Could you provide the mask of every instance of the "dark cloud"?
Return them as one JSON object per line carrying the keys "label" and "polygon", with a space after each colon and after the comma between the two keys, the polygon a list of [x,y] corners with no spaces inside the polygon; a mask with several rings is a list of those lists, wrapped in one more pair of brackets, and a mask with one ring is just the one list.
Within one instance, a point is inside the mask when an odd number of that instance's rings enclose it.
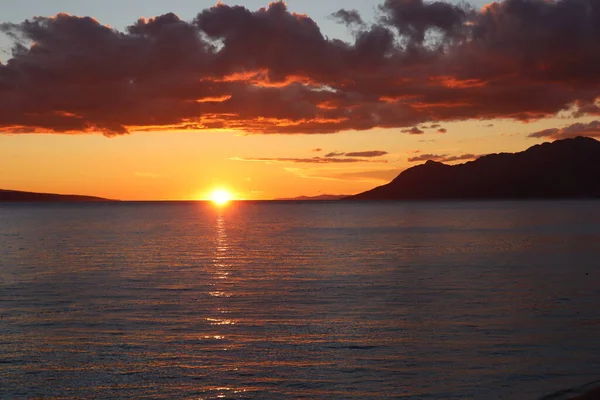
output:
{"label": "dark cloud", "polygon": [[435,154],[422,154],[420,155],[408,158],[408,162],[417,162],[433,160],[434,161],[439,161],[444,158],[447,157],[447,154],[443,154],[439,155]]}
{"label": "dark cloud", "polygon": [[578,101],[574,101],[575,111],[572,113],[573,117],[580,117],[586,115],[600,115],[600,104],[597,102],[593,102],[583,103]]}
{"label": "dark cloud", "polygon": [[469,154],[464,154],[462,155],[454,156],[450,156],[445,158],[441,160],[441,162],[445,162],[464,161],[473,160],[478,158],[482,156],[481,155]]}
{"label": "dark cloud", "polygon": [[447,129],[443,128],[441,128],[437,130],[437,132],[442,134],[447,133]]}
{"label": "dark cloud", "polygon": [[555,128],[547,129],[529,134],[528,137],[533,138],[541,138],[560,139],[571,138],[581,136],[600,138],[600,121],[596,120],[587,123],[577,123],[561,128]]}
{"label": "dark cloud", "polygon": [[325,157],[338,157],[343,156],[346,154],[342,152],[331,152],[327,154],[326,153]]}
{"label": "dark cloud", "polygon": [[424,41],[426,33],[433,29],[437,30],[450,37],[455,37],[462,33],[465,28],[464,24],[471,11],[467,7],[438,1],[426,3],[421,0],[385,0],[383,5],[379,7],[384,13],[383,21],[397,29],[399,34],[407,37],[419,43]]}
{"label": "dark cloud", "polygon": [[544,138],[553,137],[560,132],[560,128],[548,128],[550,129],[546,129],[529,134],[528,137],[533,138]]}
{"label": "dark cloud", "polygon": [[389,154],[388,152],[379,150],[374,150],[370,151],[348,152],[347,153],[341,152],[332,152],[325,155],[325,157],[341,157],[341,156],[357,158],[368,158],[381,157]]}
{"label": "dark cloud", "polygon": [[387,153],[389,152],[378,150],[374,150],[376,151],[370,151],[350,152],[345,154],[346,157],[360,157],[371,158],[384,156],[390,153]]}
{"label": "dark cloud", "polygon": [[456,156],[452,156],[447,154],[421,154],[421,155],[409,158],[407,162],[418,162],[429,161],[446,162],[465,161],[469,160],[473,160],[481,156],[479,155],[469,154],[465,154]]}
{"label": "dark cloud", "polygon": [[347,158],[325,157],[314,157],[310,158],[232,158],[232,160],[239,161],[269,162],[285,162],[289,163],[312,164],[327,164],[331,163],[335,164],[340,163],[363,163],[372,162],[387,163],[387,160],[381,160],[375,161],[366,159],[354,158]]}
{"label": "dark cloud", "polygon": [[316,148],[311,151],[315,152],[320,152],[324,149],[318,148]]}
{"label": "dark cloud", "polygon": [[432,129],[439,128],[442,126],[439,124],[432,124],[430,127]]}
{"label": "dark cloud", "polygon": [[340,10],[330,15],[334,18],[337,19],[346,25],[364,25],[364,21],[358,11],[354,10],[350,10],[340,9]]}
{"label": "dark cloud", "polygon": [[0,30],[13,42],[12,55],[0,68],[0,133],[53,132],[76,133],[99,132],[109,136],[139,131],[227,129],[259,134],[333,133],[345,130],[365,130],[377,127],[405,129],[407,133],[420,134],[422,123],[452,121],[499,118],[526,121],[549,117],[566,110],[577,116],[600,114],[598,103],[600,92],[600,7],[597,0],[506,0],[488,5],[476,12],[471,6],[418,0],[385,0],[379,7],[378,22],[361,26],[362,17],[354,11],[339,11],[336,17],[357,27],[351,43],[325,37],[312,18],[290,12],[282,1],[254,11],[221,3],[201,11],[193,21],[183,21],[173,13],[136,21],[122,33],[91,18],[59,14],[53,17],[36,17],[19,23],[0,23]]}
{"label": "dark cloud", "polygon": [[402,132],[404,133],[408,133],[412,135],[424,134],[423,133],[425,132],[416,126],[409,129],[403,129]]}

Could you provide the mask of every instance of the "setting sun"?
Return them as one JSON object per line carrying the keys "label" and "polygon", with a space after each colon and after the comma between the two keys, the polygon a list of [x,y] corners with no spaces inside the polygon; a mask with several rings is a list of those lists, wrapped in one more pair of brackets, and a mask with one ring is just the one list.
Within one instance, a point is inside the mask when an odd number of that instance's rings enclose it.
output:
{"label": "setting sun", "polygon": [[224,205],[226,204],[233,199],[233,197],[230,192],[224,189],[217,189],[210,193],[210,199],[214,204],[219,205]]}

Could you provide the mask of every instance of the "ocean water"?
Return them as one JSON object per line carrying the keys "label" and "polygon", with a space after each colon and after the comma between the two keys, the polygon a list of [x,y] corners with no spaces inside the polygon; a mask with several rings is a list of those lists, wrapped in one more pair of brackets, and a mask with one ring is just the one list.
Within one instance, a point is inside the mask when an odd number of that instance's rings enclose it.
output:
{"label": "ocean water", "polygon": [[220,209],[208,203],[29,204],[0,204],[0,398],[88,399],[121,398],[232,399],[522,399],[559,398],[558,392],[600,379],[600,201],[531,202],[233,203]]}

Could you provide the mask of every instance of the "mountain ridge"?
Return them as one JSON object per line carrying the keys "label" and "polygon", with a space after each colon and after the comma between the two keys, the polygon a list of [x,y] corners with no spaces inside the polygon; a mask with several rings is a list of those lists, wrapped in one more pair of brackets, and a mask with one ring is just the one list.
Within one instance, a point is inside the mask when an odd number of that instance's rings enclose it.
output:
{"label": "mountain ridge", "polygon": [[475,160],[456,165],[449,165],[431,160],[403,171],[389,183],[346,198],[352,200],[409,200],[432,199],[516,199],[539,198],[589,198],[600,197],[600,142],[592,138],[577,137],[535,145],[523,151],[515,153],[498,153],[482,156]]}

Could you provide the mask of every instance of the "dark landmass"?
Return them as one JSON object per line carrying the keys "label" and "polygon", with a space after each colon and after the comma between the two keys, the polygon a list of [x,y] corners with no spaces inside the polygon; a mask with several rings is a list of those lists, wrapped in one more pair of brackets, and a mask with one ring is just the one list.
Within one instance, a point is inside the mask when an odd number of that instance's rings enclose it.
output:
{"label": "dark landmass", "polygon": [[494,154],[483,156],[474,161],[452,166],[432,161],[405,170],[390,183],[345,199],[353,200],[396,200],[447,199],[514,199],[589,198],[600,197],[600,142],[592,138],[578,137],[534,146],[522,152]]}
{"label": "dark landmass", "polygon": [[115,201],[108,199],[90,196],[74,195],[67,195],[43,193],[37,193],[20,191],[6,190],[0,189],[0,202],[98,202]]}
{"label": "dark landmass", "polygon": [[330,195],[324,194],[326,195],[312,196],[301,196],[293,198],[283,198],[277,199],[275,200],[282,201],[330,201],[339,200],[343,198],[347,197],[347,195]]}
{"label": "dark landmass", "polygon": [[597,389],[593,390],[592,390],[586,393],[576,397],[572,397],[571,400],[599,400],[600,398],[600,388]]}

